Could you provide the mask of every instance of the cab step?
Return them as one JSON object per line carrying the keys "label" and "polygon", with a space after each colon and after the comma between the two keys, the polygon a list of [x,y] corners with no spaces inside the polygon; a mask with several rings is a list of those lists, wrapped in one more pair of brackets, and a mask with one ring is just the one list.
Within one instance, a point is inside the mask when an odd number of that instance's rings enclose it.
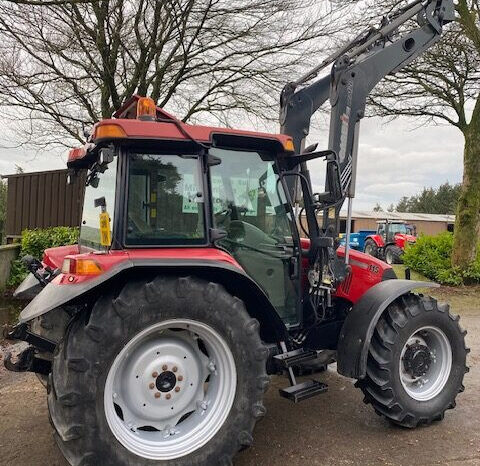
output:
{"label": "cab step", "polygon": [[296,403],[328,391],[328,387],[327,384],[317,381],[312,379],[305,382],[301,383],[279,390],[281,396],[290,400]]}
{"label": "cab step", "polygon": [[274,356],[274,359],[278,362],[285,368],[289,368],[305,362],[313,360],[317,358],[321,351],[311,350],[307,350],[303,348],[299,349],[281,353]]}

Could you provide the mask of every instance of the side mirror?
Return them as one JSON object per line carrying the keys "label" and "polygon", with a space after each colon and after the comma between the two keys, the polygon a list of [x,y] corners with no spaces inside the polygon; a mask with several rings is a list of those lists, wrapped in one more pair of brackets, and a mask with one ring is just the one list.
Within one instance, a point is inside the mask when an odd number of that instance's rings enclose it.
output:
{"label": "side mirror", "polygon": [[332,160],[327,162],[326,173],[326,177],[327,181],[326,184],[328,191],[322,193],[316,194],[316,200],[320,205],[321,208],[324,209],[330,206],[334,205],[343,198],[343,190],[340,177],[340,172],[338,163],[334,160]]}
{"label": "side mirror", "polygon": [[94,206],[95,208],[100,207],[105,208],[106,206],[106,200],[104,196],[94,199]]}
{"label": "side mirror", "polygon": [[112,162],[114,159],[114,149],[110,147],[104,147],[106,148],[102,148],[99,152],[99,164],[105,166]]}

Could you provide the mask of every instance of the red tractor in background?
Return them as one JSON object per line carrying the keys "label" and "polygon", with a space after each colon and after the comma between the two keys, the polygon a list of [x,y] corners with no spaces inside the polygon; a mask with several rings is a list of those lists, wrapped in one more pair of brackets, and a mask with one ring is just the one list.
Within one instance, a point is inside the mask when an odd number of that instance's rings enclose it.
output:
{"label": "red tractor in background", "polygon": [[407,244],[413,244],[416,242],[415,229],[413,226],[409,225],[402,221],[392,220],[387,219],[382,221],[378,221],[376,234],[370,235],[365,239],[364,248],[365,253],[383,260],[389,265],[402,263],[402,256]]}
{"label": "red tractor in background", "polygon": [[[353,379],[375,411],[397,425],[412,428],[443,419],[446,410],[453,408],[467,371],[465,333],[446,305],[412,291],[436,284],[398,279],[389,264],[349,248],[349,232],[344,249],[337,244],[341,207],[348,197],[349,225],[355,188],[359,123],[364,114],[368,94],[384,76],[401,68],[437,41],[445,23],[455,20],[453,0],[414,1],[342,48],[301,79],[285,86],[281,98],[281,135],[185,124],[155,105],[152,99],[134,96],[111,118],[96,123],[86,145],[70,152],[68,162],[72,177],[87,171],[79,244],[45,251],[43,260],[26,259],[31,273],[15,292],[18,297],[35,296],[21,313],[18,324],[7,332],[7,337],[30,343],[15,362],[7,355],[4,362],[9,370],[36,372],[47,387],[49,413],[59,447],[69,464],[77,466],[231,466],[234,454],[252,444],[254,424],[267,413],[262,400],[271,374],[287,375],[280,395],[295,403],[327,391],[326,384],[316,379],[296,381],[300,367],[312,363],[323,365],[336,361],[338,373]],[[329,150],[304,149],[312,114],[330,98],[331,109]],[[313,193],[307,161],[326,159],[325,191]],[[306,215],[308,238],[300,238],[297,219],[301,194]],[[332,70],[320,80],[312,79],[329,64]],[[417,21],[417,27],[400,28],[412,19]]]}

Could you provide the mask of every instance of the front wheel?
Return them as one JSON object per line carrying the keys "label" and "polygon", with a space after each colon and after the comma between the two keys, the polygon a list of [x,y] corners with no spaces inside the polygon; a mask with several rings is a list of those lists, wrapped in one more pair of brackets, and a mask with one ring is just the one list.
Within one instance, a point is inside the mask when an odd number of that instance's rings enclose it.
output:
{"label": "front wheel", "polygon": [[364,253],[370,255],[374,257],[378,257],[378,247],[374,240],[372,239],[367,239],[365,242],[364,249]]}
{"label": "front wheel", "polygon": [[454,407],[457,394],[463,390],[463,378],[468,369],[466,365],[466,356],[469,350],[465,346],[465,332],[461,330],[457,317],[450,315],[448,304],[439,305],[433,298],[409,294],[396,299],[386,310],[377,323],[371,340],[367,362],[367,373],[365,378],[358,381],[357,385],[365,394],[364,402],[372,404],[377,413],[384,416],[394,423],[406,427],[413,427],[443,419],[445,411]]}
{"label": "front wheel", "polygon": [[58,445],[71,465],[178,465],[231,464],[231,459],[238,450],[251,444],[254,422],[265,414],[262,398],[268,381],[265,371],[266,350],[260,340],[257,321],[249,317],[242,302],[228,294],[220,285],[188,277],[184,278],[158,278],[151,282],[127,284],[117,298],[103,297],[96,303],[88,320],[81,318],[74,323],[54,359],[49,396],[50,415],[57,434]]}

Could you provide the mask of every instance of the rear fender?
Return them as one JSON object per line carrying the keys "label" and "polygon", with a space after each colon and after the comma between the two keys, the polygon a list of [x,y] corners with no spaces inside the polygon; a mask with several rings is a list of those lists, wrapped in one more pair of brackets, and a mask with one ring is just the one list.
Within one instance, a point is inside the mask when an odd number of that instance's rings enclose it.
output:
{"label": "rear fender", "polygon": [[337,351],[337,369],[339,373],[345,376],[358,379],[364,378],[366,374],[367,357],[371,339],[378,320],[389,304],[399,297],[417,288],[438,287],[437,283],[405,280],[399,279],[393,279],[380,282],[368,290],[355,304],[345,320],[340,334]]}
{"label": "rear fender", "polygon": [[243,300],[250,315],[260,321],[260,331],[262,338],[265,342],[278,342],[286,339],[288,334],[285,325],[261,288],[239,268],[227,263],[223,263],[206,260],[156,260],[127,260],[112,268],[96,278],[77,284],[59,284],[51,282],[27,305],[20,315],[19,323],[25,323],[50,311],[61,306],[79,304],[92,301],[98,296],[117,288],[127,281],[150,277],[163,274],[178,275],[183,276],[192,275],[221,284],[232,294]]}

